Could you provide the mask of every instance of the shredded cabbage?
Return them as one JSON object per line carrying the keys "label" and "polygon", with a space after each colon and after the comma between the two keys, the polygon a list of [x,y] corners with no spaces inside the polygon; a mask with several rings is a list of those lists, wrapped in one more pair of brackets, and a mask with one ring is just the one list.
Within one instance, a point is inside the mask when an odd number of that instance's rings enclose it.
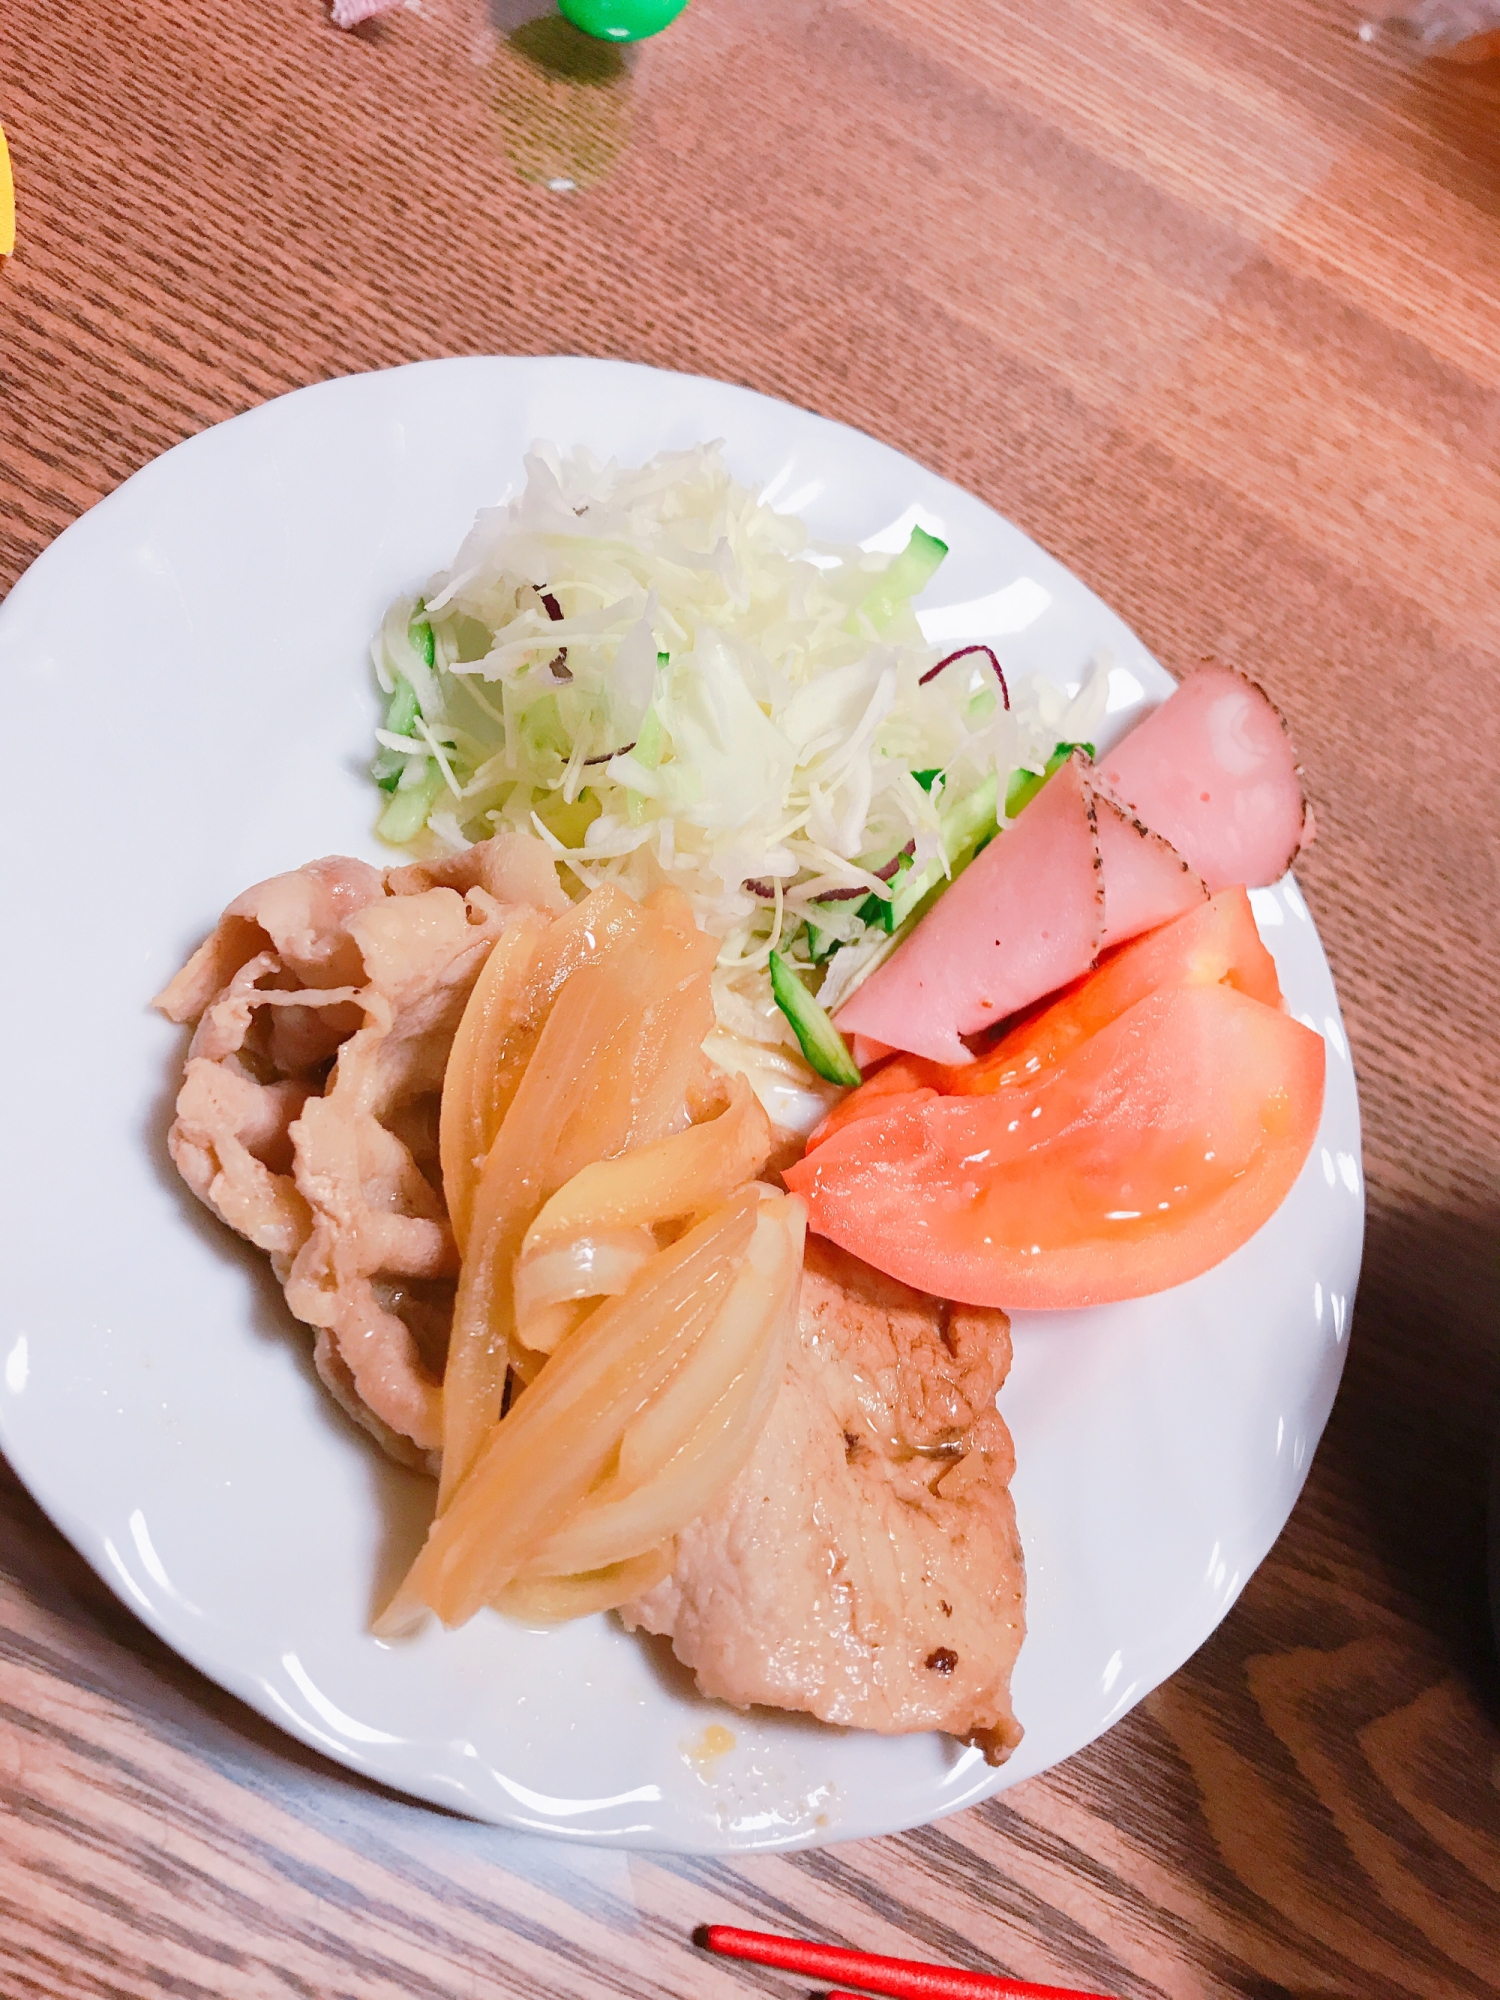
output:
{"label": "shredded cabbage", "polygon": [[1003,801],[1014,772],[1041,771],[1058,741],[1089,738],[1103,709],[1105,674],[1096,671],[1071,700],[1042,681],[1004,691],[982,653],[960,659],[922,686],[939,653],[924,641],[910,600],[943,548],[925,535],[896,557],[815,541],[799,517],[779,512],[731,478],[718,444],[662,454],[635,470],[538,443],[526,458],[524,490],[507,504],[481,510],[449,569],[390,607],[373,646],[374,669],[389,701],[372,774],[388,796],[379,831],[419,854],[448,851],[508,829],[539,833],[578,892],[612,880],[637,897],[668,881],[687,893],[700,926],[723,941],[714,991],[722,1030],[800,1064],[795,1038],[772,998],[766,968],[774,948],[841,1002],[893,943],[880,920],[907,869],[952,872],[943,815],[990,781]]}

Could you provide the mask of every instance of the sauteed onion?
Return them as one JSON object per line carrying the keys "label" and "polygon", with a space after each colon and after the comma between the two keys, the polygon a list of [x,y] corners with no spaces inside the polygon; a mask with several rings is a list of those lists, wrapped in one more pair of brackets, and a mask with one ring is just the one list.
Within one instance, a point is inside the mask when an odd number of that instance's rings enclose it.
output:
{"label": "sauteed onion", "polygon": [[525,916],[500,936],[466,1006],[445,1075],[439,1131],[444,1183],[462,1262],[444,1388],[444,1448],[437,1516],[425,1546],[376,1629],[403,1631],[429,1609],[454,1626],[486,1604],[531,1620],[570,1618],[631,1600],[669,1571],[675,1533],[710,1507],[749,1458],[777,1390],[800,1283],[805,1212],[800,1201],[756,1180],[771,1153],[772,1128],[747,1082],[716,1073],[701,1051],[713,1023],[710,977],[716,948],[671,889],[639,903],[605,886],[554,922]]}

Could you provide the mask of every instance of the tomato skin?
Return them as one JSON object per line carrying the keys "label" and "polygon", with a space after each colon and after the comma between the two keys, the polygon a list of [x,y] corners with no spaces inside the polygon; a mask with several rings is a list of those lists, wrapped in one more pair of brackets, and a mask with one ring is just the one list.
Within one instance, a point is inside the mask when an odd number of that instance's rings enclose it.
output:
{"label": "tomato skin", "polygon": [[1142,998],[1168,987],[1222,984],[1276,1009],[1283,1004],[1274,963],[1259,936],[1246,890],[1236,886],[1191,909],[1188,913],[1109,952],[1095,970],[1017,1018],[995,1044],[970,1065],[944,1066],[918,1056],[900,1054],[876,1069],[868,1080],[835,1107],[808,1140],[809,1152],[852,1122],[887,1108],[881,1100],[896,1093],[927,1089],[942,1095],[976,1095],[1034,1082]]}
{"label": "tomato skin", "polygon": [[947,1068],[933,1086],[948,1094],[978,1094],[1034,1079],[1149,994],[1169,988],[1222,984],[1276,1009],[1283,1005],[1274,962],[1260,939],[1245,888],[1234,887],[1106,955],[1096,969],[1022,1018],[972,1065]]}
{"label": "tomato skin", "polygon": [[882,1115],[892,1109],[894,1101],[914,1096],[930,1098],[940,1094],[939,1085],[947,1072],[927,1059],[903,1054],[884,1064],[866,1081],[833,1106],[807,1140],[805,1151],[810,1153],[842,1129],[872,1115]]}
{"label": "tomato skin", "polygon": [[1324,1079],[1323,1039],[1289,1016],[1224,984],[1212,982],[1149,993],[1048,1068],[1045,1077],[971,1096],[897,1093],[827,1138],[784,1175],[788,1186],[808,1200],[811,1226],[879,1269],[922,1290],[967,1303],[1027,1309],[1074,1307],[1140,1297],[1195,1277],[1244,1243],[1285,1199],[1311,1147],[1321,1114]]}

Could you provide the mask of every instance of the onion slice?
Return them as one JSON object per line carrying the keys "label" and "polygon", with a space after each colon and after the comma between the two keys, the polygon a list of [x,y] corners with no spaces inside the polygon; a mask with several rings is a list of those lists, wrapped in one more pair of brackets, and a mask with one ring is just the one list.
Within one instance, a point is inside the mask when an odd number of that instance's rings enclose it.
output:
{"label": "onion slice", "polygon": [[530,1313],[556,1304],[622,1294],[638,1269],[654,1254],[658,1246],[648,1228],[626,1228],[581,1235],[560,1247],[546,1247],[517,1266],[515,1288],[517,1324],[523,1328]]}
{"label": "onion slice", "polygon": [[545,1202],[587,1164],[666,1137],[688,1124],[690,1094],[704,1061],[700,1047],[713,1022],[710,977],[715,945],[686,918],[680,897],[634,906],[642,919],[604,954],[580,965],[563,980],[479,1174],[459,1283],[444,1386],[444,1445],[438,1510],[447,1507],[498,1414],[509,1360],[521,1360],[528,1375],[537,1367],[519,1348],[514,1320],[513,1271],[528,1229]]}
{"label": "onion slice", "polygon": [[621,1259],[638,1261],[657,1247],[653,1235],[701,1218],[756,1176],[769,1158],[773,1141],[769,1121],[745,1078],[728,1079],[728,1103],[718,1116],[658,1142],[586,1166],[543,1206],[526,1235],[515,1269],[515,1325],[517,1341],[530,1352],[551,1352],[573,1322],[546,1309],[568,1300],[619,1293],[630,1274]]}
{"label": "onion slice", "polygon": [[608,1468],[630,1423],[668,1383],[717,1315],[756,1232],[762,1191],[751,1187],[652,1259],[622,1296],[598,1308],[489,1431],[473,1465],[434,1524],[422,1550],[376,1630],[383,1636],[404,1630],[425,1604],[450,1627],[464,1622],[483,1604],[493,1602]]}
{"label": "onion slice", "polygon": [[445,1070],[440,1117],[440,1158],[445,1200],[461,1254],[467,1246],[474,1196],[481,1168],[532,1056],[557,993],[573,971],[604,956],[640,931],[646,920],[640,907],[614,886],[605,886],[553,921],[531,912],[507,926],[491,951],[461,1018]]}
{"label": "onion slice", "polygon": [[517,1619],[536,1623],[557,1623],[619,1607],[644,1593],[671,1573],[673,1549],[671,1542],[590,1574],[519,1579],[504,1588],[494,1607]]}
{"label": "onion slice", "polygon": [[545,1542],[528,1568],[528,1574],[598,1570],[654,1548],[713,1506],[749,1459],[781,1382],[787,1343],[796,1316],[806,1215],[799,1201],[764,1188],[754,1239],[717,1317],[670,1385],[623,1433],[616,1472],[588,1494],[569,1522]]}

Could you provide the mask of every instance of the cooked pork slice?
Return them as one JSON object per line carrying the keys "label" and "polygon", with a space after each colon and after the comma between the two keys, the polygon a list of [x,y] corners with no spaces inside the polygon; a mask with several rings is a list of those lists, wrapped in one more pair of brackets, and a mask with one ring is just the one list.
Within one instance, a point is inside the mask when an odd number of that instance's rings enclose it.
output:
{"label": "cooked pork slice", "polygon": [[324,859],[241,895],[157,1003],[173,1020],[197,1021],[168,1147],[188,1186],[230,1225],[269,1253],[294,1314],[317,1331],[315,1365],[335,1398],[400,1461],[435,1470],[441,1438],[441,1383],[457,1268],[438,1172],[437,1122],[444,1071],[459,1017],[489,949],[512,918],[561,894],[541,843],[505,835],[441,864],[379,872],[356,860]]}
{"label": "cooked pork slice", "polygon": [[391,869],[385,879],[391,894],[416,894],[438,885],[467,892],[476,887],[485,889],[499,903],[524,904],[559,915],[572,906],[561,886],[551,852],[540,840],[530,836],[502,835],[466,848],[453,855]]}
{"label": "cooked pork slice", "polygon": [[679,1535],[674,1573],[624,1612],[627,1625],[666,1635],[704,1693],[742,1707],[757,1703],[808,1711],[826,1721],[892,1734],[939,1729],[981,1746],[989,1762],[1002,1763],[1022,1738],[1008,1694],[1011,1672],[1024,1632],[1024,1568],[1008,1486],[1015,1465],[1010,1436],[994,1405],[1012,1358],[1008,1320],[1000,1311],[952,1305],[911,1291],[818,1239],[808,1239],[799,1328],[777,1399],[753,1457],[719,1505]]}
{"label": "cooked pork slice", "polygon": [[346,925],[349,917],[384,894],[381,874],[372,866],[347,857],[328,857],[254,886],[230,903],[215,930],[158,997],[155,1004],[175,1022],[196,1021],[242,967],[259,954],[271,951],[299,987],[333,988],[357,982],[363,967]]}

